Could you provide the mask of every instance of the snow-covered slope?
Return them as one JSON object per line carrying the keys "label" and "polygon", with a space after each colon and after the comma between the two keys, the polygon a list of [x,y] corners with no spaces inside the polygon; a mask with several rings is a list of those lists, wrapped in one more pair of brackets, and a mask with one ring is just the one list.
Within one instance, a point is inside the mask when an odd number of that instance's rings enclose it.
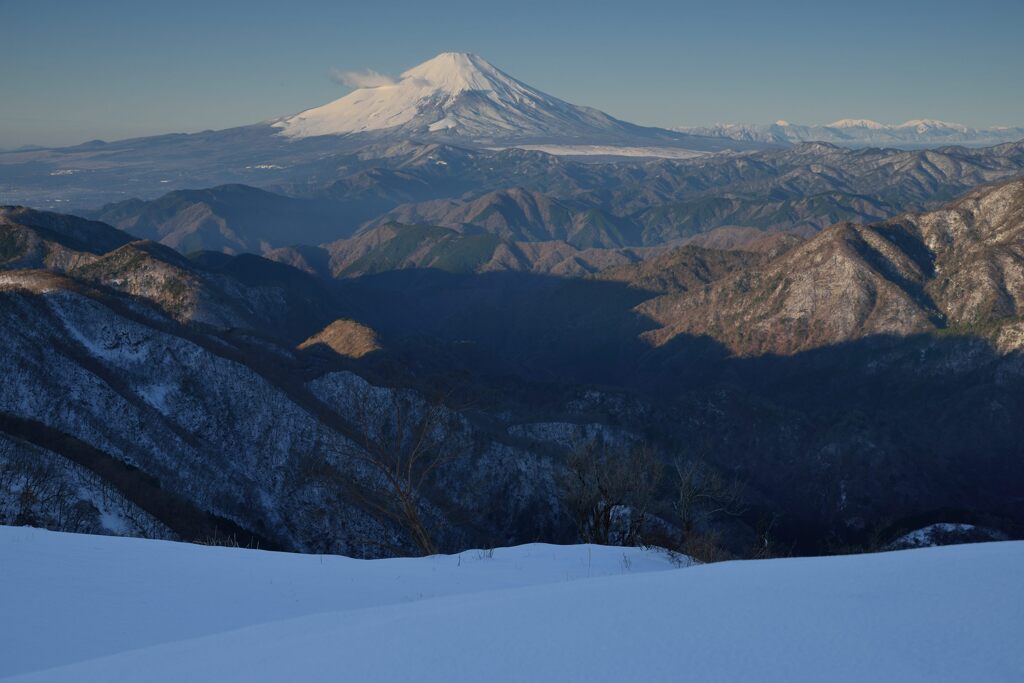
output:
{"label": "snow-covered slope", "polygon": [[1018,570],[1024,560],[1024,542],[979,544],[859,556],[726,563],[677,569],[659,554],[619,548],[537,545],[410,560],[357,561],[338,557],[301,556],[127,539],[64,535],[22,528],[0,528],[0,556],[3,560],[0,672],[25,681],[459,681],[853,681],[1018,681],[1024,674],[1024,651],[1018,645],[1024,625],[1024,586]]}
{"label": "snow-covered slope", "polygon": [[842,119],[825,125],[799,125],[780,120],[772,124],[720,124],[710,127],[680,128],[684,132],[695,135],[718,137],[741,141],[752,141],[778,144],[820,141],[851,147],[875,146],[905,148],[919,148],[949,145],[982,146],[994,145],[1024,139],[1024,127],[1003,127],[976,129],[959,124],[930,119],[916,119],[893,125],[881,123],[867,119]]}
{"label": "snow-covered slope", "polygon": [[714,141],[695,139],[665,130],[646,128],[620,121],[595,109],[574,105],[540,91],[510,76],[475,54],[446,52],[405,72],[397,81],[358,89],[335,101],[274,122],[281,135],[293,140],[316,136],[382,132],[395,137],[420,136],[458,138],[479,142],[510,142],[528,140],[566,144],[600,144],[636,142],[646,139],[668,146],[690,142],[694,149],[714,149]]}
{"label": "snow-covered slope", "polygon": [[[346,621],[345,614],[443,597],[570,581],[592,577],[673,569],[676,565],[666,555],[652,551],[598,546],[558,546],[538,544],[417,559],[360,560],[330,555],[305,555],[43,531],[34,528],[0,526],[0,677],[59,666],[171,642],[206,637],[250,626],[322,613]],[[51,680],[114,680],[106,676],[80,676],[68,670],[50,675]]]}

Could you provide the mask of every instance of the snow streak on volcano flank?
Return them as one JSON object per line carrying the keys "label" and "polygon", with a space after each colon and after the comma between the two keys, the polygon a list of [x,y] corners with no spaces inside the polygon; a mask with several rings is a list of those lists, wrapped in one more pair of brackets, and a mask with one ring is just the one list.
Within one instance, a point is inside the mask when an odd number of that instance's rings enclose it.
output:
{"label": "snow streak on volcano flank", "polygon": [[331,103],[284,118],[274,123],[289,138],[394,130],[404,133],[446,133],[478,139],[538,138],[632,135],[648,130],[615,119],[597,110],[573,105],[535,89],[513,78],[475,54],[449,52],[442,54],[403,73],[397,83],[358,89]]}

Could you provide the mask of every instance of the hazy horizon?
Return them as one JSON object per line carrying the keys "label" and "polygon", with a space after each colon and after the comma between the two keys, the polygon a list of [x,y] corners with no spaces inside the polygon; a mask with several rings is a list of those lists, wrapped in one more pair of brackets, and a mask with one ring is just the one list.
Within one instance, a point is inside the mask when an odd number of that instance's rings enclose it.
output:
{"label": "hazy horizon", "polygon": [[954,2],[859,3],[856,7],[788,2],[766,6],[745,0],[708,7],[662,2],[632,3],[629,15],[580,3],[559,3],[558,7],[531,2],[497,8],[459,1],[432,8],[400,1],[382,15],[378,7],[343,7],[321,1],[286,7],[275,4],[226,2],[210,8],[193,1],[152,7],[112,1],[87,6],[68,2],[2,3],[13,29],[0,46],[0,58],[8,67],[0,76],[7,97],[0,101],[0,147],[72,144],[98,138],[110,140],[163,133],[228,128],[289,114],[339,98],[352,89],[331,78],[332,72],[372,70],[391,77],[443,51],[473,51],[516,78],[571,103],[594,107],[633,123],[665,127],[710,125],[716,123],[767,123],[780,119],[803,124],[824,124],[840,118],[866,118],[893,124],[920,117],[947,120],[975,127],[1024,125],[1024,48],[1014,34],[1024,22],[1024,5],[1015,1],[983,0],[964,16],[962,6]]}

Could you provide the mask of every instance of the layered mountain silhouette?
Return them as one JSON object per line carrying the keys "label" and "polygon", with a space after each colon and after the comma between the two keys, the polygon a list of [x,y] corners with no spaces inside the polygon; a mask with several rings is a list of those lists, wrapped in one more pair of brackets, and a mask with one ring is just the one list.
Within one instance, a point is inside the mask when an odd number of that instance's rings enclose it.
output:
{"label": "layered mountain silhouette", "polygon": [[523,150],[479,151],[432,144],[396,148],[386,167],[360,168],[340,179],[313,186],[281,187],[276,193],[243,186],[223,186],[204,190],[171,192],[155,200],[118,202],[82,214],[180,249],[262,253],[283,247],[325,245],[386,224],[420,225],[489,233],[504,242],[560,240],[579,249],[654,246],[676,243],[721,227],[743,227],[808,235],[839,221],[873,222],[907,211],[934,207],[979,184],[1013,177],[1024,171],[1024,146],[1017,144],[974,150],[955,148],[922,151],[850,150],[830,145],[806,144],[791,149],[691,161],[663,160],[640,163],[592,164]]}
{"label": "layered mountain silhouette", "polygon": [[33,149],[0,153],[0,174],[6,186],[0,201],[53,209],[62,204],[90,208],[136,196],[147,200],[168,191],[242,183],[266,189],[273,185],[321,183],[369,166],[366,161],[390,158],[395,148],[412,143],[443,143],[469,149],[537,146],[561,154],[588,154],[658,157],[692,156],[714,151],[760,149],[769,144],[695,135],[626,123],[594,109],[571,104],[517,81],[475,54],[444,53],[409,70],[393,83],[355,90],[339,100],[289,116],[235,128],[191,134],[172,134],[111,142],[97,141],[59,149]]}
{"label": "layered mountain silhouette", "polygon": [[[0,153],[1,202],[0,215],[0,354],[7,372],[0,396],[0,522],[216,542],[224,534],[275,549],[367,555],[403,551],[401,530],[352,491],[376,489],[360,450],[401,419],[442,415],[445,447],[460,453],[415,503],[440,531],[435,545],[442,550],[578,538],[563,489],[570,449],[590,441],[621,450],[643,445],[663,459],[702,463],[740,486],[748,510],[721,528],[733,553],[763,542],[767,528],[788,548],[817,553],[866,545],[913,521],[979,521],[1012,535],[1024,535],[1020,416],[1024,410],[1024,143],[908,150],[842,146],[875,135],[934,141],[955,128],[925,121],[896,128],[854,119],[829,126],[839,144],[811,140],[816,133],[715,130],[698,135],[637,126],[542,93],[471,54],[445,53],[402,74],[301,113],[234,129]],[[95,498],[116,502],[137,524],[113,529]],[[650,512],[671,528],[674,492],[653,493]]]}
{"label": "layered mountain silhouette", "polygon": [[[413,258],[409,268],[380,260],[396,251],[369,249],[379,267],[355,267],[336,280],[254,256],[201,252],[191,257],[96,222],[15,207],[0,211],[0,345],[9,373],[0,390],[1,458],[30,458],[88,471],[177,537],[201,539],[213,527],[286,549],[362,552],[361,539],[382,531],[340,489],[324,487],[323,466],[343,466],[359,392],[422,397],[442,378],[475,408],[459,412],[451,438],[469,442],[473,456],[446,473],[444,488],[430,492],[440,509],[459,509],[441,542],[462,545],[501,532],[512,542],[532,537],[569,539],[564,512],[551,498],[558,455],[572,439],[596,430],[610,438],[642,438],[667,449],[697,442],[711,461],[740,471],[756,512],[781,515],[776,534],[808,551],[825,549],[828,539],[849,544],[898,522],[959,511],[1013,532],[1022,521],[1014,496],[1024,480],[1019,454],[1019,417],[1024,389],[1020,308],[1024,295],[1024,182],[1014,181],[976,190],[943,208],[865,225],[839,223],[805,240],[783,232],[738,240],[722,250],[693,244],[645,253],[620,249],[623,260],[574,277],[463,267],[440,269]],[[436,227],[455,238],[498,236]],[[387,225],[363,232],[356,239],[403,228]],[[815,495],[791,496],[794,484]]]}
{"label": "layered mountain silhouette", "polygon": [[[302,340],[312,328],[331,322],[337,309],[335,295],[322,284],[301,271],[251,255],[232,257],[215,253],[203,253],[190,260],[173,249],[149,240],[137,240],[133,236],[99,222],[18,207],[1,207],[0,212],[0,269],[26,274],[27,288],[48,287],[47,283],[81,283],[80,289],[117,292],[146,301],[181,323],[207,325],[225,329],[241,329],[281,339]],[[62,279],[52,274],[60,274],[70,279]]]}

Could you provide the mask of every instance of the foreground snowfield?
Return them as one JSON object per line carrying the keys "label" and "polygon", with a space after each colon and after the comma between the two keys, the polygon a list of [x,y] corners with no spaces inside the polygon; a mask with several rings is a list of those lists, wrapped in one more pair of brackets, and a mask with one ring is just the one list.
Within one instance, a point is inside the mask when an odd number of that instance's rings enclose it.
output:
{"label": "foreground snowfield", "polygon": [[370,561],[205,547],[156,541],[63,534],[0,526],[0,675],[28,681],[583,681],[684,680],[709,681],[1024,681],[1024,542],[947,547],[860,556],[728,563],[679,569],[658,553],[623,548],[535,545],[420,559]]}

